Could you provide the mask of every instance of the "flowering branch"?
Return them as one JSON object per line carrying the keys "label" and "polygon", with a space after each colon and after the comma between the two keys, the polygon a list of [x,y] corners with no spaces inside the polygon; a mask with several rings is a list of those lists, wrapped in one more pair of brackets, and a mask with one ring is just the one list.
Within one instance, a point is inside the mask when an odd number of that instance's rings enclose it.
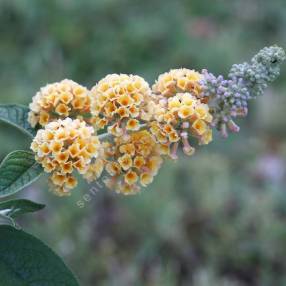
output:
{"label": "flowering branch", "polygon": [[[151,183],[158,172],[165,158],[178,159],[177,151],[181,149],[187,155],[193,155],[195,142],[208,145],[213,139],[212,134],[215,126],[226,138],[228,130],[238,133],[239,129],[233,119],[239,116],[246,116],[248,109],[248,101],[262,95],[268,85],[278,77],[281,63],[285,60],[285,51],[281,48],[274,46],[262,50],[247,63],[232,66],[227,77],[216,76],[206,70],[200,73],[189,69],[174,69],[159,76],[152,87],[141,77],[136,75],[116,74],[107,75],[89,90],[71,80],[67,80],[47,85],[37,92],[28,108],[17,106],[0,106],[0,119],[20,128],[34,138],[31,147],[33,153],[18,151],[7,158],[0,166],[1,172],[9,175],[9,181],[6,175],[0,177],[0,194],[4,195],[14,193],[33,181],[43,170],[50,174],[50,181],[53,191],[60,196],[67,195],[77,185],[76,172],[89,182],[96,180],[106,171],[108,177],[104,181],[107,187],[119,193],[128,194],[138,193],[141,189]],[[10,172],[15,164],[22,167],[17,167],[18,174]],[[102,130],[107,130],[107,133],[96,135]]]}

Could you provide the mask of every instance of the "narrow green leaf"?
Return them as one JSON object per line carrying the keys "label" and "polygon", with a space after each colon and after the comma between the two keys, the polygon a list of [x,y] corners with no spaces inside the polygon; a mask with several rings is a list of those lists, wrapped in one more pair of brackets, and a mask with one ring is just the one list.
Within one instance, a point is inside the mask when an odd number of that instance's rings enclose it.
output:
{"label": "narrow green leaf", "polygon": [[18,230],[10,226],[4,226],[0,226],[0,269],[1,285],[10,286],[77,286],[79,285],[74,276],[61,259],[51,249],[38,239],[29,234],[25,233],[24,231]]}
{"label": "narrow green leaf", "polygon": [[32,201],[24,199],[15,199],[17,200],[12,200],[1,202],[0,203],[0,214],[13,218],[15,218],[23,214],[39,211],[45,207],[45,205],[36,203]]}
{"label": "narrow green leaf", "polygon": [[32,137],[34,137],[36,133],[36,130],[29,125],[28,118],[29,108],[25,106],[13,104],[9,104],[11,105],[0,105],[0,120],[10,124],[16,127],[25,133]]}
{"label": "narrow green leaf", "polygon": [[35,161],[33,153],[28,151],[14,151],[6,156],[2,162],[0,166],[0,197],[8,196],[17,192],[29,185],[33,182],[40,176],[43,171],[42,167]]}

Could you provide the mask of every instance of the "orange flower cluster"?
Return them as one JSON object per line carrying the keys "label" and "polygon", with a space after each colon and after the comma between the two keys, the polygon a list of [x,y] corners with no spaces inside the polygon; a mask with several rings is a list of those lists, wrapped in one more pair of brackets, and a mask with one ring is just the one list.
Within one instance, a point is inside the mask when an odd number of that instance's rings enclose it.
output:
{"label": "orange flower cluster", "polygon": [[108,124],[108,132],[115,136],[120,136],[129,131],[136,131],[140,129],[139,120],[150,121],[152,115],[151,110],[151,90],[147,82],[143,78],[133,75],[119,74],[111,74],[99,81],[91,90],[92,100],[91,112],[95,118],[96,126],[99,129],[103,128]]}
{"label": "orange flower cluster", "polygon": [[[191,155],[194,151],[188,140],[192,138],[197,139],[200,144],[208,144],[212,139],[211,123],[212,119],[207,103],[200,98],[201,89],[199,83],[202,76],[193,70],[183,69],[177,69],[161,75],[153,86],[153,91],[144,79],[136,75],[116,74],[108,75],[97,83],[90,91],[69,79],[43,87],[36,95],[30,105],[29,123],[33,126],[42,125],[32,143],[31,148],[36,154],[36,159],[51,176],[50,180],[57,194],[66,195],[78,183],[74,175],[78,172],[89,182],[99,179],[104,172],[108,174],[108,178],[104,180],[105,184],[116,192],[124,194],[134,194],[152,182],[162,163],[165,154],[175,159],[178,146],[182,141],[184,153]],[[108,132],[104,137],[106,142],[100,143],[95,131],[106,127]]]}
{"label": "orange flower cluster", "polygon": [[60,82],[46,85],[46,86],[41,88],[39,92],[34,96],[32,102],[29,106],[31,111],[30,111],[28,120],[32,127],[35,127],[38,123],[42,126],[57,119],[63,119],[67,117],[76,118],[80,118],[86,114],[90,112],[90,98],[88,90],[84,87],[78,84],[71,80],[65,79]]}
{"label": "orange flower cluster", "polygon": [[74,120],[67,118],[63,120],[59,119],[46,125],[44,129],[39,130],[31,145],[31,149],[36,153],[36,159],[43,167],[47,173],[52,173],[51,180],[54,187],[54,191],[61,196],[69,194],[69,190],[74,188],[77,184],[77,181],[73,174],[75,170],[81,174],[85,174],[87,171],[90,163],[93,158],[97,157],[99,151],[100,145],[98,137],[93,135],[94,131],[92,127],[87,126],[85,122],[78,119]]}
{"label": "orange flower cluster", "polygon": [[164,96],[165,97],[171,97],[179,93],[189,92],[196,97],[200,97],[202,90],[199,82],[202,78],[201,74],[193,70],[183,68],[181,69],[173,69],[168,72],[161,74],[153,86],[152,89],[155,94]]}
{"label": "orange flower cluster", "polygon": [[140,186],[148,186],[153,180],[153,178],[157,173],[162,163],[161,151],[156,142],[149,132],[145,130],[134,132],[130,135],[119,137],[115,137],[113,143],[107,143],[105,147],[105,168],[110,177],[104,181],[109,188],[125,195],[137,193],[140,191]]}
{"label": "orange flower cluster", "polygon": [[150,130],[158,142],[170,147],[172,143],[172,149],[170,153],[170,156],[175,159],[179,142],[183,142],[183,150],[185,154],[190,155],[194,154],[194,149],[189,142],[189,138],[197,138],[200,144],[208,144],[212,139],[212,131],[211,127],[212,117],[209,111],[208,105],[202,102],[190,93],[177,93],[176,95],[167,99],[165,98],[161,99],[155,107],[154,116],[155,121],[150,122]]}

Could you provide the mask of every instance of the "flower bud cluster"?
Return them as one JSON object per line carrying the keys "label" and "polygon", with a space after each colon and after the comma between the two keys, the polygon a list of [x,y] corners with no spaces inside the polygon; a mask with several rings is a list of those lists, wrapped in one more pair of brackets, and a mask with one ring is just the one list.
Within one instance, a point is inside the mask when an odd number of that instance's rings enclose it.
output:
{"label": "flower bud cluster", "polygon": [[211,111],[214,117],[214,125],[221,131],[224,136],[227,136],[227,128],[232,131],[235,132],[239,131],[239,127],[234,122],[232,118],[239,116],[245,116],[248,111],[248,101],[263,94],[269,83],[276,79],[278,77],[280,70],[280,65],[285,59],[285,53],[283,49],[276,46],[263,48],[249,63],[237,64],[232,66],[227,79],[225,79],[221,76],[216,77],[212,74],[205,70],[202,71],[203,77],[200,82],[203,90],[202,96],[208,98]]}

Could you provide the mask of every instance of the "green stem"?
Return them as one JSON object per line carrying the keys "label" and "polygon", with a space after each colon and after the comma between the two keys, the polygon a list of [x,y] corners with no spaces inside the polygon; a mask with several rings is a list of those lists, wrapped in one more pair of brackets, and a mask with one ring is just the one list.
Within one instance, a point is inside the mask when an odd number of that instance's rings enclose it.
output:
{"label": "green stem", "polygon": [[98,136],[99,140],[103,140],[107,139],[111,136],[113,135],[109,133],[104,133],[99,135]]}

